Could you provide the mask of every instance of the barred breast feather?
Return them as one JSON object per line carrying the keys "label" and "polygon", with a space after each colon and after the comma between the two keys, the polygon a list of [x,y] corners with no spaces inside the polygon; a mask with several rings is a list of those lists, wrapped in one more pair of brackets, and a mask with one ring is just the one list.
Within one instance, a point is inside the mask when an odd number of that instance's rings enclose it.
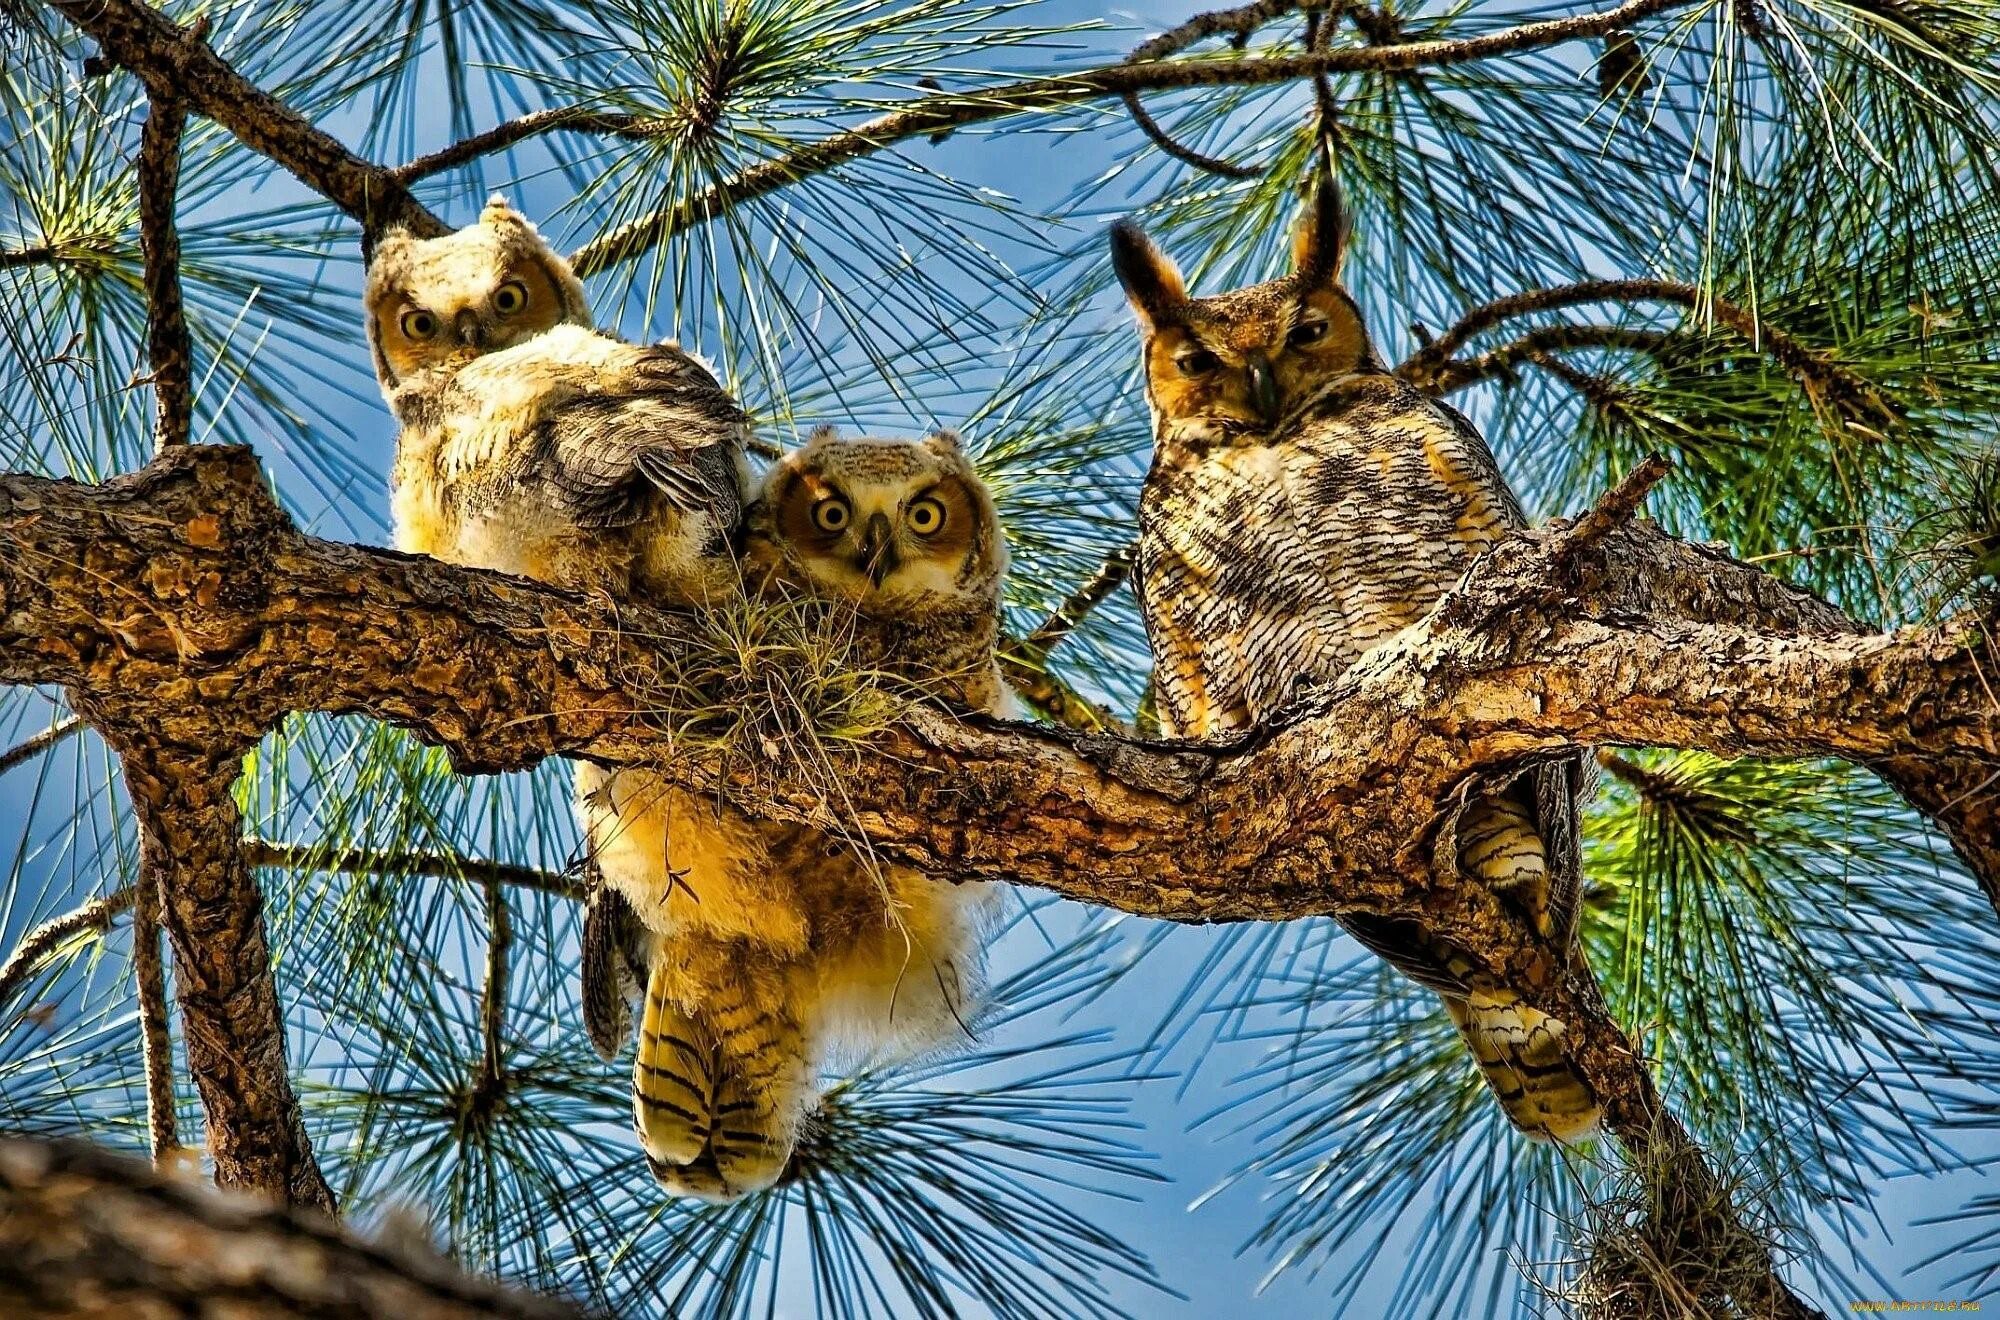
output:
{"label": "barred breast feather", "polygon": [[[1384,373],[1341,376],[1309,395],[1268,433],[1164,420],[1141,499],[1137,584],[1156,663],[1155,694],[1163,723],[1180,736],[1205,736],[1248,727],[1291,699],[1301,684],[1334,680],[1361,654],[1424,616],[1482,552],[1524,520],[1482,437],[1461,414]],[[1504,987],[1483,982],[1462,957],[1409,927],[1348,922],[1366,946],[1443,996],[1484,1077],[1515,1124],[1531,1135],[1573,1139],[1595,1126],[1596,1102],[1560,1050],[1561,1024],[1535,1013]],[[1576,906],[1580,865],[1575,816],[1579,765],[1542,766],[1473,798],[1453,830],[1461,870],[1515,899],[1538,929],[1567,946]]]}

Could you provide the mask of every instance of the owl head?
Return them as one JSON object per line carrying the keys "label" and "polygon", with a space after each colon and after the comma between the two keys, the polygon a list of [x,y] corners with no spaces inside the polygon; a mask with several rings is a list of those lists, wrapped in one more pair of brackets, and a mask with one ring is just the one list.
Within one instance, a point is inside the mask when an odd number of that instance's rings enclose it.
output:
{"label": "owl head", "polygon": [[953,432],[939,431],[920,440],[840,437],[832,428],[819,428],[804,445],[770,466],[747,514],[748,556],[756,576],[773,577],[816,595],[850,602],[865,616],[900,616],[995,608],[1007,556],[993,500]]}
{"label": "owl head", "polygon": [[560,323],[590,326],[590,313],[582,285],[566,261],[547,244],[529,221],[497,195],[490,200],[476,223],[441,237],[418,240],[402,229],[391,229],[379,243],[368,269],[364,297],[369,338],[379,381],[386,395],[419,371],[511,347]]}
{"label": "owl head", "polygon": [[1339,282],[1347,241],[1347,225],[1337,186],[1328,179],[1317,188],[1296,230],[1291,274],[1241,289],[1206,297],[1190,297],[1177,266],[1129,219],[1111,227],[1113,265],[1140,322],[1148,397],[1161,428],[1199,424],[1221,431],[1268,432],[1292,406],[1332,379],[1384,369],[1369,340],[1356,303]]}

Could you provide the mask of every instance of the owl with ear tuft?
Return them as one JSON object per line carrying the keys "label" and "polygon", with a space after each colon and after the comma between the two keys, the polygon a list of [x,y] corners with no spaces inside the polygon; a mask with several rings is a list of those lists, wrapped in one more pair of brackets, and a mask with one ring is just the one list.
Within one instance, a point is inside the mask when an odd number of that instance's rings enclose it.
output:
{"label": "owl with ear tuft", "polygon": [[374,250],[364,292],[368,334],[380,385],[401,427],[391,481],[398,548],[618,597],[637,590],[673,602],[691,602],[735,582],[733,542],[749,480],[745,416],[706,368],[674,344],[635,345],[592,328],[584,290],[568,265],[519,213],[496,196],[473,225],[430,240],[392,229]]}
{"label": "owl with ear tuft", "polygon": [[[1349,232],[1339,193],[1329,176],[1316,187],[1296,232],[1289,275],[1229,292],[1194,297],[1173,262],[1129,219],[1110,231],[1113,265],[1139,320],[1143,377],[1154,423],[1155,453],[1141,493],[1135,582],[1155,658],[1155,700],[1169,732],[1197,738],[1250,727],[1290,699],[1299,681],[1333,681],[1363,653],[1423,616],[1482,552],[1525,521],[1483,438],[1464,416],[1391,375],[1374,349],[1358,305],[1340,281]],[[1511,1123],[1531,1137],[1575,1141],[1596,1128],[1597,1099],[1563,1053],[1564,1024],[1535,1011],[1455,948],[1404,925],[1355,916],[1342,921],[1368,948],[1440,995]],[[1580,761],[1565,760],[1477,785],[1436,843],[1466,876],[1488,883],[1558,946],[1572,950],[1581,873],[1576,821],[1584,774]]]}

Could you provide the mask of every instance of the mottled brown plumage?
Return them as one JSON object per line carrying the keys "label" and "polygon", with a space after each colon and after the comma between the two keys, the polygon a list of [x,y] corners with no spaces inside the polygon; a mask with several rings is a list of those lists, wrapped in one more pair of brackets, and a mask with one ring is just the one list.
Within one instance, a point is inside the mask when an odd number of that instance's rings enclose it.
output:
{"label": "mottled brown plumage", "polygon": [[[1292,698],[1299,685],[1336,679],[1360,654],[1422,617],[1481,552],[1524,520],[1483,439],[1463,416],[1387,373],[1369,340],[1357,306],[1338,281],[1346,233],[1337,194],[1320,188],[1298,233],[1292,275],[1213,297],[1190,298],[1174,265],[1128,222],[1113,229],[1114,262],[1141,321],[1147,389],[1155,420],[1155,455],[1141,495],[1136,582],[1156,663],[1154,690],[1163,724],[1180,735],[1201,736],[1249,727]],[[1450,949],[1407,929],[1355,918],[1345,924],[1375,952],[1442,996],[1513,1123],[1532,1135],[1574,1140],[1594,1128],[1598,1112],[1587,1086],[1561,1057],[1561,1024],[1532,1011]],[[1580,766],[1568,761],[1481,787],[1439,835],[1463,871],[1514,898],[1541,931],[1569,943],[1581,871],[1576,826]]]}
{"label": "mottled brown plumage", "polygon": [[382,390],[401,424],[391,498],[400,548],[582,589],[690,602],[736,586],[731,546],[748,483],[745,418],[708,370],[673,344],[635,345],[592,329],[580,284],[524,218],[496,198],[474,226],[425,241],[394,230],[378,246],[364,291],[370,337]]}

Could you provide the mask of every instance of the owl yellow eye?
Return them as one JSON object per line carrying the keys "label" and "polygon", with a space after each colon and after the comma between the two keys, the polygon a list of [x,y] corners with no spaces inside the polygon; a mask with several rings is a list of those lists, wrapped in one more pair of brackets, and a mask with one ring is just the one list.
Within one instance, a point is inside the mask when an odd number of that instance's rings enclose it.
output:
{"label": "owl yellow eye", "polygon": [[408,338],[415,340],[426,340],[435,335],[438,329],[437,317],[428,312],[420,310],[411,310],[403,314],[400,320],[401,331]]}
{"label": "owl yellow eye", "polygon": [[504,316],[510,316],[524,309],[528,300],[528,292],[526,286],[521,281],[515,280],[501,285],[494,295],[493,302],[495,310]]}
{"label": "owl yellow eye", "polygon": [[1307,346],[1324,338],[1328,331],[1328,323],[1322,319],[1299,323],[1288,334],[1287,341],[1290,346],[1297,347]]}
{"label": "owl yellow eye", "polygon": [[913,503],[908,510],[907,519],[910,528],[919,535],[930,536],[941,530],[946,520],[946,507],[935,498],[926,497]]}
{"label": "owl yellow eye", "polygon": [[812,511],[813,522],[820,530],[831,533],[840,531],[847,527],[851,518],[851,512],[846,502],[836,497],[830,497],[817,502]]}
{"label": "owl yellow eye", "polygon": [[1219,367],[1219,360],[1214,353],[1204,350],[1196,350],[1176,358],[1175,365],[1184,375],[1191,376],[1204,375]]}

